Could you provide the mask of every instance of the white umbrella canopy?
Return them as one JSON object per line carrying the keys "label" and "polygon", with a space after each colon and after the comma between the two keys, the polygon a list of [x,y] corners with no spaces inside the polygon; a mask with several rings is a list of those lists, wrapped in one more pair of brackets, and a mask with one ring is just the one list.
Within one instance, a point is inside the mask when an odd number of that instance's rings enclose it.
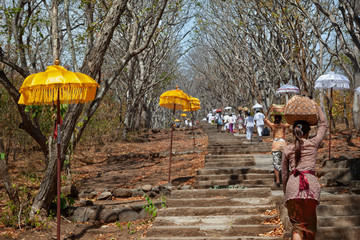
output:
{"label": "white umbrella canopy", "polygon": [[297,87],[290,84],[286,84],[280,87],[280,88],[276,90],[276,94],[287,93],[299,93],[300,91],[301,90]]}
{"label": "white umbrella canopy", "polygon": [[331,137],[332,107],[332,100],[333,90],[337,90],[348,89],[350,88],[349,82],[350,83],[349,79],[345,76],[340,74],[336,74],[335,72],[331,71],[327,74],[321,75],[315,82],[315,89],[330,89],[330,103],[329,114],[330,118],[329,131],[329,161],[331,158]]}
{"label": "white umbrella canopy", "polygon": [[263,106],[258,103],[256,103],[252,108],[252,109],[263,108]]}
{"label": "white umbrella canopy", "polygon": [[354,90],[360,93],[360,87],[359,87]]}
{"label": "white umbrella canopy", "polygon": [[349,83],[350,83],[349,79],[345,76],[340,74],[337,74],[332,71],[327,74],[322,75],[316,80],[315,85],[315,89],[333,89],[335,90],[348,89],[350,88]]}
{"label": "white umbrella canopy", "polygon": [[226,110],[231,110],[232,108],[233,107],[228,107],[230,106],[223,108]]}

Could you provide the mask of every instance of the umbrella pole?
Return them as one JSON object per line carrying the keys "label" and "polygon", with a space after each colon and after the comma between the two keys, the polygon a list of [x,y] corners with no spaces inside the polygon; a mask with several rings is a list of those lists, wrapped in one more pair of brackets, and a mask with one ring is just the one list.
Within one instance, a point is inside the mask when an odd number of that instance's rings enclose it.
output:
{"label": "umbrella pole", "polygon": [[[168,183],[170,183],[171,167],[172,151],[173,136],[173,132],[174,126],[173,121],[171,121],[171,135],[170,150],[169,168],[168,181]],[[174,118],[175,110],[175,105],[174,103],[173,116]]]}
{"label": "umbrella pole", "polygon": [[196,147],[195,138],[194,127],[193,114],[191,113],[192,127],[193,136],[193,140],[194,150]]}
{"label": "umbrella pole", "polygon": [[332,117],[332,102],[333,92],[333,88],[331,88],[330,93],[330,110],[329,114],[330,118],[329,131],[329,161],[331,158],[331,133]]}
{"label": "umbrella pole", "polygon": [[60,144],[61,144],[60,127],[60,89],[58,89],[57,108],[57,154],[57,240],[60,240],[60,204],[61,198],[60,200],[61,188],[60,189],[61,180],[60,182],[61,166],[60,159],[61,155]]}

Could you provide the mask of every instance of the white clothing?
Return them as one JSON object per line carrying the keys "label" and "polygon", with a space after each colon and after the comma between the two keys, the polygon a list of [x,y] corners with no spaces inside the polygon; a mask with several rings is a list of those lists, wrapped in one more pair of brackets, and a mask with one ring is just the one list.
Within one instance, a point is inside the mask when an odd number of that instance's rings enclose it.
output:
{"label": "white clothing", "polygon": [[211,123],[212,112],[211,114],[210,112],[207,116],[208,122],[209,123]]}
{"label": "white clothing", "polygon": [[230,129],[229,128],[229,119],[230,119],[229,115],[226,114],[224,117],[224,124],[225,122],[224,126],[224,130]]}
{"label": "white clothing", "polygon": [[263,113],[259,112],[255,114],[254,117],[255,122],[256,120],[256,124],[257,126],[261,125],[265,125],[264,124],[265,115]]}
{"label": "white clothing", "polygon": [[247,127],[254,127],[254,120],[252,116],[248,116],[245,118],[244,125]]}
{"label": "white clothing", "polygon": [[253,128],[255,127],[251,126],[253,127],[246,127],[246,138],[247,140],[251,140],[252,138],[253,132]]}
{"label": "white clothing", "polygon": [[233,117],[233,122],[231,123],[236,124],[237,119],[236,115],[231,116]]}
{"label": "white clothing", "polygon": [[262,136],[262,132],[264,128],[264,125],[257,125],[257,128],[258,136],[262,137],[260,136]]}

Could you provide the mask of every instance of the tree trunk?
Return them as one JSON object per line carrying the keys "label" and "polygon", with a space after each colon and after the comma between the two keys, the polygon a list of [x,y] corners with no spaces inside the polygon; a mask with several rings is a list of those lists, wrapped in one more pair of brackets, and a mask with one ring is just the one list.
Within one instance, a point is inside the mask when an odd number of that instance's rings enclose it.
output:
{"label": "tree trunk", "polygon": [[343,94],[343,118],[346,125],[347,130],[351,129],[350,128],[348,118],[346,112],[347,107],[346,100],[346,96],[344,92]]}
{"label": "tree trunk", "polygon": [[360,92],[359,94],[356,90],[354,93],[353,108],[353,123],[356,130],[360,131]]}
{"label": "tree trunk", "polygon": [[51,33],[52,45],[53,61],[55,62],[56,59],[59,59],[60,41],[59,37],[58,24],[58,1],[56,0],[52,0],[51,19]]}
{"label": "tree trunk", "polygon": [[327,115],[327,114],[324,101],[324,90],[320,90],[320,106],[322,110],[325,115],[326,117]]}
{"label": "tree trunk", "polygon": [[[358,130],[360,130],[360,92],[359,94],[356,90],[354,93],[353,106],[353,120],[354,128]],[[356,87],[360,86],[360,71],[359,67],[355,64],[354,65],[354,73],[355,87]],[[357,48],[354,49],[357,57],[359,54],[359,49]]]}
{"label": "tree trunk", "polygon": [[[85,60],[81,69],[81,72],[95,78],[98,74],[100,70],[107,50],[113,35],[114,30],[118,26],[120,18],[126,7],[127,0],[115,0],[113,3],[106,17],[98,35],[94,48],[85,56]],[[53,201],[56,191],[56,171],[57,167],[56,165],[57,157],[54,153],[49,160],[49,164],[46,170],[45,175],[42,181],[37,195],[31,209],[30,216],[32,219],[39,210],[44,209],[48,212],[52,199]],[[69,108],[63,120],[63,123],[61,127],[61,166],[63,166],[65,153],[72,134],[75,128],[76,123],[82,112],[84,105],[82,104],[74,104],[69,106]],[[52,152],[56,152],[56,144],[52,144]]]}

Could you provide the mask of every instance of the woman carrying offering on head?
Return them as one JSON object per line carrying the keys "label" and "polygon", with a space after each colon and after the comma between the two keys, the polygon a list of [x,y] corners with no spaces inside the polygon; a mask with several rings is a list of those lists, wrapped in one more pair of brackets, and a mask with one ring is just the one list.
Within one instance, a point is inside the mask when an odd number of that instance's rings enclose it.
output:
{"label": "woman carrying offering on head", "polygon": [[285,196],[285,204],[288,210],[289,218],[293,226],[293,240],[314,240],[316,234],[317,226],[316,207],[319,203],[320,195],[320,185],[315,175],[315,167],[318,148],[324,137],[328,127],[326,117],[318,105],[317,110],[319,118],[317,135],[309,140],[310,124],[306,121],[296,121],[293,126],[293,133],[295,138],[295,142],[286,146],[284,149],[282,157],[282,171],[283,189]]}
{"label": "woman carrying offering on head", "polygon": [[286,145],[285,137],[286,133],[286,129],[290,127],[291,125],[286,123],[282,123],[282,116],[280,115],[275,115],[274,118],[274,123],[270,122],[267,117],[264,120],[265,124],[266,124],[272,129],[273,133],[273,137],[272,152],[274,169],[275,177],[275,183],[279,188],[280,184],[280,175],[282,164],[282,152],[284,148]]}

